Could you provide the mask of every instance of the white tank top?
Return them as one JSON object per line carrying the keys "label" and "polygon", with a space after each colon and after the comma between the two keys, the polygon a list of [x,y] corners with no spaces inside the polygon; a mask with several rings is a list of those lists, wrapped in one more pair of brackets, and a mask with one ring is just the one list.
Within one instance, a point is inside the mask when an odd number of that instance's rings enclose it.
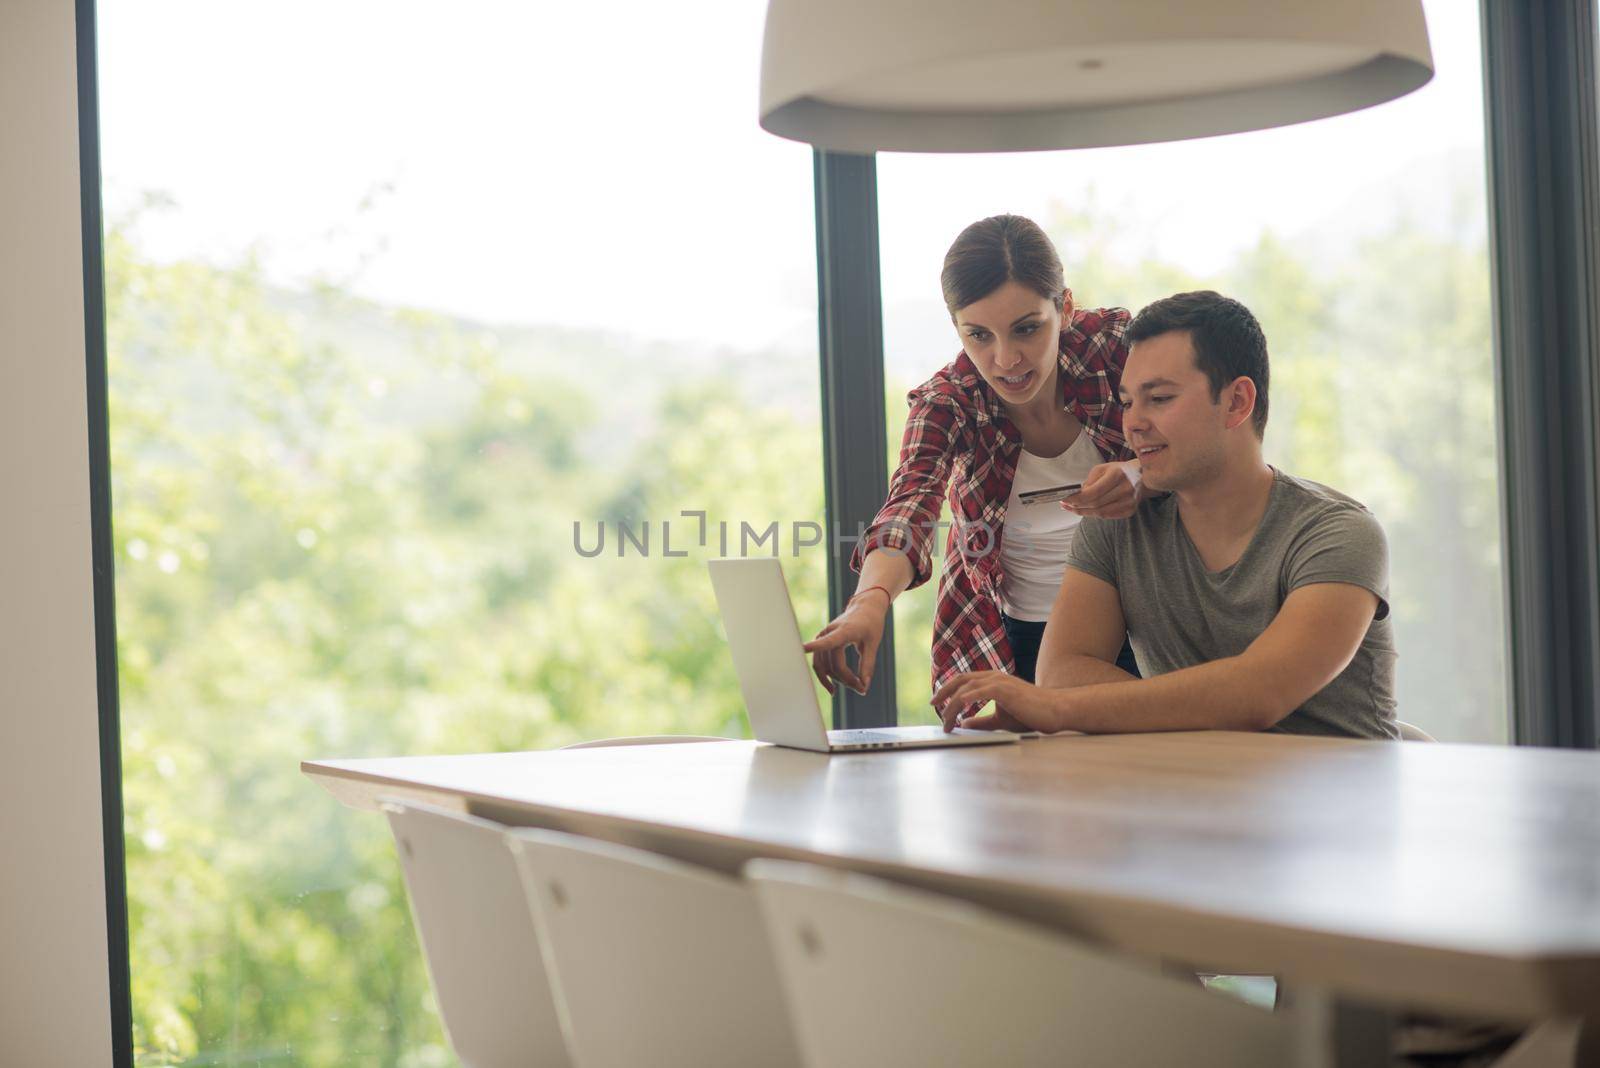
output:
{"label": "white tank top", "polygon": [[1018,501],[1019,494],[1066,484],[1083,482],[1090,470],[1104,462],[1085,431],[1080,433],[1071,446],[1058,456],[1049,459],[1021,450],[1004,520],[1000,562],[1003,575],[1001,594],[1003,611],[1012,618],[1028,621],[1047,621],[1062,581],[1067,556],[1080,516],[1061,508],[1058,502],[1024,505]]}

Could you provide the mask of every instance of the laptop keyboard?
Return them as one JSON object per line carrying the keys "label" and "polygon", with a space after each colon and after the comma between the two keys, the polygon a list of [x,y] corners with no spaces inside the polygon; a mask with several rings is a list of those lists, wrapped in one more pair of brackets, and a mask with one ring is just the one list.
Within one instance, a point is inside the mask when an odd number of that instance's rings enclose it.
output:
{"label": "laptop keyboard", "polygon": [[829,741],[834,744],[876,743],[895,742],[904,740],[905,736],[900,733],[867,729],[852,729],[850,730],[837,730],[829,732]]}

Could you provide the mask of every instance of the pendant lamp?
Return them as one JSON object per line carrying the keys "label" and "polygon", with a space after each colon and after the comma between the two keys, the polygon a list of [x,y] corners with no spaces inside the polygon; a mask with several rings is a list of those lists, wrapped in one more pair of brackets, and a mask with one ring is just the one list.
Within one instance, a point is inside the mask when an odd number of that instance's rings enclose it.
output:
{"label": "pendant lamp", "polygon": [[1098,147],[1195,138],[1287,125],[1365,108],[1403,95],[1428,82],[1434,71],[1421,0],[770,0],[763,47],[760,122],[771,133],[837,152],[993,152]]}

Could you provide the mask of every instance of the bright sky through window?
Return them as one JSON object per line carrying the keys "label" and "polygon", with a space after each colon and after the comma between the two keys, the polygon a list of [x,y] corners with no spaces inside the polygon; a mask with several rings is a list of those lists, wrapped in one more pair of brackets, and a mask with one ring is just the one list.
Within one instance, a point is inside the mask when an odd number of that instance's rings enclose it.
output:
{"label": "bright sky through window", "polygon": [[[502,323],[555,323],[664,337],[738,337],[754,348],[814,332],[814,262],[772,254],[773,248],[808,248],[812,224],[809,149],[765,134],[755,120],[763,5],[757,0],[698,0],[693,4],[560,5],[470,0],[449,7],[407,2],[103,1],[101,59],[109,207],[116,213],[149,191],[171,195],[182,210],[147,216],[140,242],[154,256],[230,259],[253,247],[279,281],[329,277],[366,296]],[[1481,141],[1480,72],[1443,63],[1430,86],[1391,105],[1294,128],[1172,145],[997,157],[886,157],[884,167],[939,167],[945,178],[919,199],[919,182],[900,182],[883,233],[887,302],[929,295],[944,248],[966,221],[1025,205],[1081,200],[1090,185],[1106,211],[1143,204],[1134,236],[1168,260],[1204,273],[1256,238],[1261,218],[1288,236],[1358,210],[1373,188],[1352,188],[1342,174],[1356,158],[1372,186]],[[1475,4],[1436,0],[1426,7],[1436,55],[1461,54],[1460,38],[1477,36]],[[640,273],[637,242],[673,248],[671,277]]]}

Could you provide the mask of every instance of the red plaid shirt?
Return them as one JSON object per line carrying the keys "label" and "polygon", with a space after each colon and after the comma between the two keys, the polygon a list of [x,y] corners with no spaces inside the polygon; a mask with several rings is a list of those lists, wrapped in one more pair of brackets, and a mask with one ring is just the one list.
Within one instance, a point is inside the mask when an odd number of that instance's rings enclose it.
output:
{"label": "red plaid shirt", "polygon": [[[932,572],[931,554],[942,497],[948,495],[952,518],[935,610],[932,652],[933,688],[959,672],[988,669],[1014,672],[1013,656],[1002,625],[1000,545],[1022,437],[1003,409],[1000,400],[964,353],[907,396],[910,407],[898,466],[891,480],[888,499],[856,546],[850,566],[858,572],[867,553],[879,548],[908,553],[914,569],[913,588],[927,581]],[[1128,351],[1123,336],[1130,319],[1127,309],[1075,310],[1060,334],[1059,368],[1065,410],[1076,418],[1106,461],[1133,459],[1122,434],[1122,410],[1116,395]]]}

